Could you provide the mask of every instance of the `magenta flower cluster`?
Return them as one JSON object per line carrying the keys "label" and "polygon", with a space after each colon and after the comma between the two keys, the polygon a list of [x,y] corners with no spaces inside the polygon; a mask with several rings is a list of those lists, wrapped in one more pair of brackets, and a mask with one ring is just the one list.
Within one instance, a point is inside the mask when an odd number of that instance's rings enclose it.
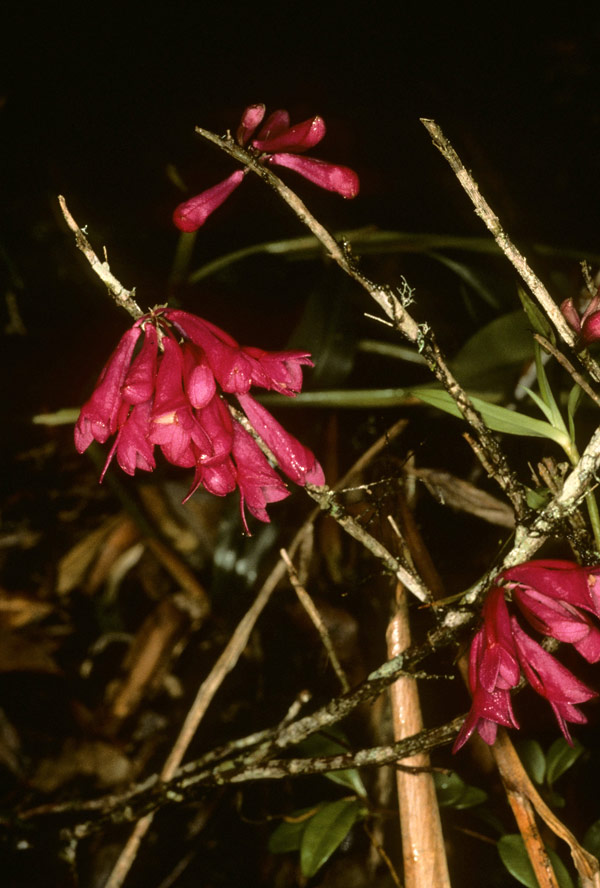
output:
{"label": "magenta flower cluster", "polygon": [[535,691],[549,702],[567,741],[571,742],[567,723],[586,723],[586,717],[576,706],[598,696],[524,631],[515,616],[508,611],[507,598],[511,598],[530,625],[542,634],[570,644],[589,662],[600,661],[600,630],[594,618],[600,617],[600,567],[584,568],[571,562],[559,560],[534,560],[504,571],[485,601],[483,612],[483,625],[474,638],[470,651],[469,680],[472,696],[472,706],[454,745],[454,751],[458,750],[476,730],[489,745],[495,742],[498,725],[519,728],[512,708],[510,692],[523,676]]}
{"label": "magenta flower cluster", "polygon": [[267,352],[255,347],[242,347],[224,331],[209,322],[183,311],[160,307],[136,321],[123,337],[103,370],[90,400],[83,406],[75,428],[75,446],[81,454],[94,439],[102,443],[115,435],[101,478],[115,455],[120,468],[132,476],[136,469],[151,471],[156,467],[154,449],[156,444],[170,463],[196,471],[187,499],[201,486],[214,495],[223,496],[239,488],[242,518],[247,531],[244,507],[260,521],[269,522],[266,505],[289,496],[288,489],[267,459],[253,436],[234,418],[222,393],[235,395],[251,426],[275,458],[282,473],[298,484],[324,485],[324,473],[311,451],[284,430],[271,414],[248,393],[253,385],[292,397],[302,389],[302,365],[313,366],[309,353],[301,351]]}
{"label": "magenta flower cluster", "polygon": [[[325,190],[337,192],[345,198],[354,198],[359,192],[359,179],[356,173],[348,167],[301,155],[322,140],[326,131],[325,123],[319,115],[291,127],[288,111],[278,110],[271,114],[264,123],[265,107],[262,103],[245,108],[236,133],[236,140],[239,146],[248,149],[261,164],[291,169]],[[195,231],[204,224],[207,219],[233,192],[243,180],[248,170],[238,170],[221,182],[179,205],[174,211],[173,221],[180,230],[187,232]],[[254,133],[263,124],[255,139]]]}
{"label": "magenta flower cluster", "polygon": [[590,301],[584,312],[580,315],[576,308],[572,298],[565,300],[561,305],[561,311],[568,323],[577,335],[577,342],[580,347],[586,347],[600,339],[600,290]]}

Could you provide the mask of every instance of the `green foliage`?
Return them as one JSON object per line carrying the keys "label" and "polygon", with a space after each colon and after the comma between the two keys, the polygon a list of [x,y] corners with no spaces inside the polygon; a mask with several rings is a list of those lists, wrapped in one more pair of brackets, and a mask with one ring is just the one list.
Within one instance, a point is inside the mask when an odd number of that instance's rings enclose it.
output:
{"label": "green foliage", "polygon": [[[504,835],[498,842],[497,847],[503,863],[506,868],[515,879],[527,888],[539,888],[539,884],[532,867],[521,835],[511,835]],[[566,868],[556,853],[552,850],[546,848],[560,888],[574,888],[573,882]]]}
{"label": "green foliage", "polygon": [[575,414],[581,403],[583,395],[583,392],[580,386],[576,383],[572,388],[569,394],[567,404],[567,412],[569,427],[569,433],[572,441],[575,443],[576,439],[574,421]]}
{"label": "green foliage", "polygon": [[569,745],[564,737],[560,737],[553,743],[548,751],[546,758],[546,782],[551,789],[558,778],[564,774],[571,767],[584,751],[584,747],[575,738],[573,745]]}
{"label": "green foliage", "polygon": [[482,789],[466,784],[455,771],[448,774],[434,773],[434,780],[439,807],[451,807],[458,810],[474,807],[481,804],[487,800],[487,793]]}
{"label": "green foliage", "polygon": [[300,851],[300,861],[302,873],[308,878],[314,875],[345,839],[353,825],[364,816],[364,809],[360,800],[353,798],[324,803],[312,808],[307,808],[297,811],[278,826],[269,839],[268,848],[271,853],[283,853]]}
{"label": "green foliage", "polygon": [[[305,808],[295,812],[278,826],[270,837],[268,847],[272,853],[300,852],[300,862],[303,875],[308,878],[314,875],[344,840],[355,822],[365,816],[365,809],[362,800],[366,798],[366,790],[359,773],[355,768],[324,773],[326,778],[353,791],[353,797],[330,802],[323,802],[311,808]],[[343,732],[333,727],[327,734],[315,733],[296,746],[295,750],[308,757],[320,757],[336,755],[348,752],[348,747]]]}
{"label": "green foliage", "polygon": [[539,785],[543,784],[546,771],[546,758],[542,748],[538,741],[529,739],[521,740],[517,745],[517,751],[523,765],[527,773],[532,780]]}
{"label": "green foliage", "polygon": [[301,872],[308,878],[313,876],[345,839],[355,822],[361,817],[362,807],[360,802],[355,799],[342,799],[322,806],[308,822],[302,836],[300,851]]}
{"label": "green foliage", "polygon": [[317,811],[319,806],[313,806],[313,807],[300,809],[294,812],[284,820],[279,825],[270,836],[268,844],[268,848],[271,853],[283,853],[292,852],[300,849],[303,833],[307,825],[308,821]]}
{"label": "green foliage", "polygon": [[518,310],[497,318],[476,332],[463,346],[450,363],[452,371],[464,387],[473,388],[480,392],[504,392],[507,385],[507,374],[511,369],[516,372],[526,362],[532,359],[534,354],[533,343],[530,330],[522,311]]}
{"label": "green foliage", "polygon": [[[342,731],[332,729],[327,735],[317,732],[296,746],[296,750],[309,757],[323,757],[348,753],[349,745],[343,742],[345,738]],[[367,793],[363,782],[357,769],[353,768],[327,772],[323,776],[333,782],[348,788],[361,798],[366,798]]]}
{"label": "green foliage", "polygon": [[[542,421],[497,405],[491,404],[476,397],[471,397],[473,406],[477,409],[491,430],[515,435],[546,438],[555,441],[564,449],[570,448],[570,439],[566,432],[555,428],[548,422]],[[463,417],[454,400],[446,391],[423,387],[412,388],[411,394],[428,404],[452,415],[458,417]]]}
{"label": "green foliage", "polygon": [[539,785],[547,802],[555,807],[564,807],[565,801],[561,795],[554,790],[554,784],[577,760],[584,751],[584,747],[576,740],[570,746],[564,738],[560,737],[551,746],[545,755],[540,744],[532,740],[525,740],[519,743],[517,747],[520,758],[527,772],[533,781]]}
{"label": "green foliage", "polygon": [[521,286],[518,286],[518,294],[528,321],[533,331],[539,334],[554,345],[556,340],[553,328],[545,314],[541,310],[537,304]]}

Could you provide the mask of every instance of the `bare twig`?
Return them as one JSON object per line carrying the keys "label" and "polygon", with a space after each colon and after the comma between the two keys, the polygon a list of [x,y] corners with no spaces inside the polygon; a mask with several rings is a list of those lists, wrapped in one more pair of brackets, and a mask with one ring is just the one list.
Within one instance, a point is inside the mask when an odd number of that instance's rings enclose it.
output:
{"label": "bare twig", "polygon": [[348,243],[339,244],[331,234],[316,219],[296,194],[290,189],[268,168],[259,162],[255,155],[239,146],[229,134],[223,137],[196,126],[196,132],[205,139],[218,147],[261,178],[287,203],[298,217],[318,239],[330,256],[344,272],[363,287],[391,320],[395,328],[411,342],[416,345],[434,374],[453,398],[464,418],[475,431],[493,469],[494,477],[509,498],[519,519],[523,520],[529,513],[525,492],[509,465],[499,444],[464,390],[451,372],[438,346],[433,333],[427,324],[418,324],[406,310],[411,296],[402,292],[398,295],[392,287],[379,285],[369,280],[359,269],[353,257]]}
{"label": "bare twig", "polygon": [[550,342],[538,333],[534,333],[534,338],[546,352],[554,357],[581,388],[599,407],[600,405],[600,398],[591,387],[581,374],[576,370],[568,359]]}
{"label": "bare twig", "polygon": [[348,534],[358,541],[382,562],[387,569],[395,575],[400,582],[422,602],[426,603],[431,600],[431,593],[417,576],[410,573],[402,563],[389,552],[387,548],[370,534],[353,518],[348,514],[335,495],[335,491],[325,485],[321,487],[307,485],[307,492],[318,503],[320,508],[332,516]]}
{"label": "bare twig", "polygon": [[130,823],[146,813],[168,805],[192,802],[202,795],[206,788],[231,784],[240,784],[260,780],[274,780],[313,774],[321,774],[350,768],[377,767],[402,760],[419,752],[431,750],[452,742],[465,719],[463,714],[445,725],[433,729],[425,730],[396,743],[336,755],[310,758],[272,758],[265,762],[253,762],[251,753],[248,760],[243,757],[225,761],[211,769],[197,769],[194,762],[178,770],[174,778],[166,783],[156,775],[120,794],[109,795],[93,800],[42,806],[22,812],[17,823],[11,819],[11,835],[18,841],[18,827],[24,829],[30,844],[33,840],[35,826],[47,837],[49,830],[60,830],[63,840],[81,839],[112,823]]}
{"label": "bare twig", "polygon": [[86,236],[75,221],[67,207],[64,196],[59,196],[58,199],[63,215],[68,226],[75,235],[77,247],[85,256],[96,274],[102,281],[117,304],[123,308],[135,319],[142,317],[144,313],[137,304],[135,300],[135,290],[127,290],[114,276],[111,272],[107,261],[101,262],[92,247]]}
{"label": "bare twig", "polygon": [[286,566],[290,581],[302,605],[318,632],[334,670],[339,679],[343,692],[348,692],[350,688],[346,675],[340,663],[328,631],[319,612],[310,596],[300,581],[293,564],[286,550],[281,548],[280,555]]}
{"label": "bare twig", "polygon": [[[552,322],[564,342],[572,349],[575,345],[575,336],[547,289],[531,268],[526,259],[515,246],[503,229],[497,216],[482,195],[477,184],[442,131],[441,127],[433,120],[421,117],[421,121],[431,136],[434,144],[448,162],[461,185],[473,203],[477,215],[481,218],[503,252],[519,274]],[[600,368],[596,362],[588,356],[581,354],[581,360],[596,381],[600,381]]]}

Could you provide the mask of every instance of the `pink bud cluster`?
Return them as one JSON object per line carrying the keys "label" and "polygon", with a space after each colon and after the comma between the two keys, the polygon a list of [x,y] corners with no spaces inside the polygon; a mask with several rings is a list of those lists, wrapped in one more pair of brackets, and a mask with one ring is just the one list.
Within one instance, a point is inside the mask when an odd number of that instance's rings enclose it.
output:
{"label": "pink bud cluster", "polygon": [[509,612],[506,598],[510,596],[530,625],[542,634],[570,644],[589,662],[600,661],[600,630],[594,618],[600,617],[600,568],[583,568],[572,562],[557,560],[534,560],[504,571],[498,578],[483,607],[483,625],[474,637],[470,651],[469,682],[472,694],[472,706],[454,745],[454,751],[458,750],[476,730],[489,745],[495,742],[498,725],[519,728],[512,708],[510,692],[524,676],[533,689],[550,703],[565,738],[571,742],[567,723],[586,723],[586,717],[576,706],[598,695],[576,677],[523,630],[515,616]]}
{"label": "pink bud cluster", "polygon": [[242,518],[247,531],[244,507],[259,520],[269,522],[266,505],[289,496],[289,490],[267,460],[253,436],[232,415],[222,393],[235,395],[251,426],[275,458],[282,473],[298,484],[323,485],[325,475],[311,451],[284,430],[271,414],[248,393],[253,385],[292,397],[302,389],[302,365],[313,366],[309,353],[301,351],[267,352],[255,347],[242,347],[224,331],[209,322],[183,311],[160,307],[136,321],[124,335],[103,370],[90,400],[83,406],[75,428],[75,446],[81,454],[94,439],[102,443],[115,435],[101,478],[115,455],[121,469],[132,476],[136,469],[151,471],[156,467],[154,452],[156,444],[170,463],[196,471],[187,499],[201,486],[214,495],[223,496],[239,488]]}
{"label": "pink bud cluster", "polygon": [[[300,155],[322,141],[326,131],[325,123],[319,115],[291,127],[288,111],[278,110],[269,116],[254,139],[254,133],[263,122],[265,107],[262,103],[245,108],[236,133],[238,146],[249,149],[260,164],[291,169],[325,190],[337,192],[345,198],[354,198],[359,192],[359,180],[357,174],[347,167]],[[179,205],[174,212],[173,219],[176,226],[182,231],[191,232],[202,226],[210,215],[225,201],[242,182],[247,170],[238,170],[221,182]]]}
{"label": "pink bud cluster", "polygon": [[572,298],[565,300],[561,305],[561,311],[566,320],[571,327],[577,334],[577,342],[580,347],[584,348],[597,341],[600,340],[600,289],[590,301],[584,312],[580,315],[576,308]]}

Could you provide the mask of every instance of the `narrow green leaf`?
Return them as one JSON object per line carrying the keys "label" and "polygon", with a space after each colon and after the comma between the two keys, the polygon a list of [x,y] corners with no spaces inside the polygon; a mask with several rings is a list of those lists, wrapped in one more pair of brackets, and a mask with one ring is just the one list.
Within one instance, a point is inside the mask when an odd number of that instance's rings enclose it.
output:
{"label": "narrow green leaf", "polygon": [[[497,845],[500,856],[504,865],[511,875],[527,888],[539,888],[539,884],[532,867],[521,835],[505,835],[499,840]],[[553,850],[546,848],[560,888],[574,888],[572,880],[564,864]]]}
{"label": "narrow green leaf", "polygon": [[581,403],[583,395],[583,391],[579,385],[575,383],[569,394],[567,404],[567,413],[569,425],[569,431],[572,442],[576,440],[575,435],[575,430],[574,421],[575,415]]}
{"label": "narrow green leaf", "polygon": [[549,407],[551,414],[548,418],[551,424],[556,428],[566,432],[566,427],[563,419],[553,394],[545,369],[541,348],[536,340],[534,345],[537,377],[541,395],[544,402]]}
{"label": "narrow green leaf", "polygon": [[312,877],[328,859],[343,841],[361,813],[361,803],[357,800],[342,800],[324,805],[308,823],[303,833],[300,850],[300,862],[303,875],[308,878]]}
{"label": "narrow green leaf", "polygon": [[576,740],[573,741],[573,745],[571,747],[564,738],[560,737],[553,743],[548,751],[546,758],[546,780],[549,787],[552,787],[556,780],[570,768],[581,755],[585,748]]}
{"label": "narrow green leaf", "polygon": [[555,344],[556,340],[553,328],[548,319],[536,303],[522,287],[518,286],[518,294],[528,320],[533,330],[542,336],[553,344]]}
{"label": "narrow green leaf", "polygon": [[540,743],[534,740],[526,739],[518,743],[517,747],[517,751],[522,763],[531,779],[539,785],[543,784],[546,768],[546,759]]}
{"label": "narrow green leaf", "polygon": [[[489,428],[495,431],[516,435],[546,438],[554,441],[564,449],[570,446],[570,441],[567,434],[556,429],[549,423],[489,403],[473,396],[472,401],[475,408],[479,411]],[[411,389],[411,394],[432,406],[458,417],[463,418],[455,402],[446,391],[421,387]]]}
{"label": "narrow green leaf", "polygon": [[554,418],[552,408],[547,405],[541,397],[526,386],[522,387],[534,402],[550,423],[555,427],[553,420]]}

